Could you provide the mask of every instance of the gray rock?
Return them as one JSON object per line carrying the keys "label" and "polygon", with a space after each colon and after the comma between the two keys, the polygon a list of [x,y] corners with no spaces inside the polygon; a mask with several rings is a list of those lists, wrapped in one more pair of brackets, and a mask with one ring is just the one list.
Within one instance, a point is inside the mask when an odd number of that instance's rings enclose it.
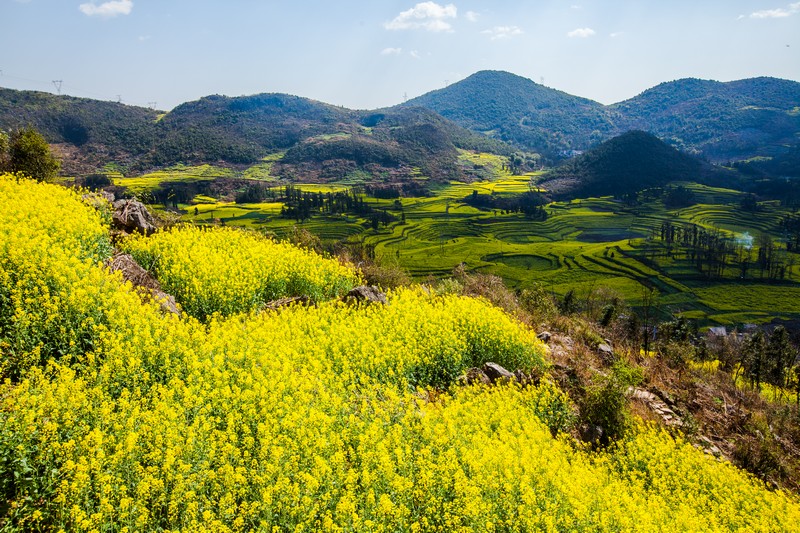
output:
{"label": "gray rock", "polygon": [[493,384],[501,380],[510,381],[516,380],[514,374],[508,371],[508,370],[497,364],[492,362],[488,362],[483,365],[482,369],[491,382]]}
{"label": "gray rock", "polygon": [[155,220],[144,205],[140,201],[132,200],[120,200],[116,201],[112,204],[114,209],[112,216],[113,223],[117,228],[130,233],[137,232],[147,235],[149,235],[156,231]]}
{"label": "gray rock", "polygon": [[343,300],[347,301],[379,303],[385,305],[387,304],[386,295],[374,286],[360,286],[354,288],[346,294]]}
{"label": "gray rock", "polygon": [[122,275],[123,279],[130,282],[141,294],[145,295],[149,294],[152,299],[160,305],[161,310],[165,313],[170,313],[179,316],[183,316],[173,296],[161,290],[159,282],[145,269],[140,265],[128,254],[117,254],[106,262],[106,266],[113,272],[119,271]]}
{"label": "gray rock", "polygon": [[546,343],[548,343],[550,340],[552,336],[550,332],[545,331],[541,332],[537,335],[538,339]]}
{"label": "gray rock", "polygon": [[160,290],[161,288],[157,280],[145,269],[135,261],[131,255],[127,254],[115,254],[105,265],[113,272],[117,271],[121,272],[124,279],[128,281],[133,285],[137,287]]}
{"label": "gray rock", "polygon": [[597,350],[600,355],[604,360],[609,361],[613,360],[614,354],[613,348],[608,344],[602,343],[597,346]]}
{"label": "gray rock", "polygon": [[462,385],[470,385],[477,384],[490,385],[491,381],[489,378],[480,368],[472,367],[467,370],[463,375],[457,378],[457,382]]}

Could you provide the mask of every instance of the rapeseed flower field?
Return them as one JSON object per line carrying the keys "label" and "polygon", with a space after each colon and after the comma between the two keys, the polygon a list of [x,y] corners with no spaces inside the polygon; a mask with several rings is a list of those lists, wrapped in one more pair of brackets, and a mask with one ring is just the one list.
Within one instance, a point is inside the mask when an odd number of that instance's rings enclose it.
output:
{"label": "rapeseed flower field", "polygon": [[215,313],[227,315],[252,310],[272,300],[287,296],[304,295],[316,301],[340,296],[358,284],[359,279],[353,270],[342,265],[334,259],[324,259],[312,253],[284,243],[278,243],[254,233],[231,228],[203,228],[195,226],[181,226],[170,231],[158,233],[152,237],[130,237],[123,246],[139,263],[155,273],[165,290],[176,297],[186,312],[200,319],[205,319]]}
{"label": "rapeseed flower field", "polygon": [[[183,228],[127,241],[124,246],[155,272],[163,286],[176,294],[187,313],[182,317],[167,313],[103,265],[111,252],[106,219],[75,192],[6,175],[0,178],[0,373],[0,529],[7,531],[334,531],[785,531],[800,529],[800,507],[795,496],[766,489],[749,475],[647,425],[603,453],[587,452],[566,434],[573,416],[569,398],[547,378],[547,350],[530,330],[484,300],[404,288],[388,294],[389,305],[348,306],[333,298],[358,282],[357,274],[332,260],[238,231]],[[545,376],[538,386],[454,386],[455,378],[467,368],[489,361]],[[303,290],[315,291],[316,306],[259,311],[263,300]]]}

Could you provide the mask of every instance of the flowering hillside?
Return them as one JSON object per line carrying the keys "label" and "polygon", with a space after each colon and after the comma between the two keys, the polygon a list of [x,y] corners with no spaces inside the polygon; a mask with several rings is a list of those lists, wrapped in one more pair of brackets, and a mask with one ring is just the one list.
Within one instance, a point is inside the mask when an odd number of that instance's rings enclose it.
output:
{"label": "flowering hillside", "polygon": [[184,226],[147,238],[142,236],[129,238],[123,246],[140,263],[154,272],[166,291],[174,295],[190,315],[203,319],[217,312],[225,315],[252,310],[272,300],[286,296],[305,295],[316,301],[340,296],[358,283],[357,274],[332,259],[326,259],[287,244],[278,243],[253,233],[230,228],[216,228],[208,229],[192,226]]}
{"label": "flowering hillside", "polygon": [[[534,333],[482,299],[432,295],[420,288],[393,291],[387,305],[348,306],[333,298],[359,279],[328,259],[234,231],[185,228],[127,242],[128,248],[150,267],[189,312],[182,317],[167,313],[102,264],[111,253],[104,219],[72,191],[6,176],[0,178],[0,337],[4,383],[0,387],[0,529],[11,531],[444,531],[620,530],[785,531],[798,529],[800,508],[794,495],[769,491],[747,474],[707,455],[655,428],[645,426],[604,452],[587,452],[565,433],[573,417],[569,398],[547,379],[547,352]],[[457,386],[454,379],[468,368],[490,361],[544,377],[538,385]],[[256,288],[254,268],[262,269],[271,286],[316,291],[316,307],[293,306],[275,311],[258,311],[255,303],[282,294],[281,290]]]}

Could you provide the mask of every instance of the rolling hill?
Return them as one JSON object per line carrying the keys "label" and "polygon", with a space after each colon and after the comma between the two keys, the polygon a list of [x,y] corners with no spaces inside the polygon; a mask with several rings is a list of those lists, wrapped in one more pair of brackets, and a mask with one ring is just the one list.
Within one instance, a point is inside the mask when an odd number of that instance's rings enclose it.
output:
{"label": "rolling hill", "polygon": [[704,183],[722,183],[727,180],[729,186],[734,178],[734,172],[727,172],[670,146],[653,135],[642,131],[630,131],[606,141],[586,152],[567,161],[557,168],[549,172],[541,184],[555,197],[577,196],[582,197],[615,195],[620,196],[653,187],[662,187],[673,181],[692,181]]}
{"label": "rolling hill", "polygon": [[555,90],[507,72],[483,70],[447,87],[418,97],[398,106],[374,111],[351,110],[296,96],[270,93],[239,97],[213,95],[182,104],[167,113],[115,103],[26,91],[0,89],[0,130],[32,124],[61,152],[68,175],[92,172],[111,162],[134,172],[177,164],[219,163],[250,166],[270,154],[287,151],[283,169],[289,174],[323,180],[356,170],[382,176],[420,171],[436,179],[460,179],[465,170],[457,164],[456,149],[463,148],[508,155],[515,150],[537,151],[554,162],[631,130],[648,131],[674,147],[715,162],[742,161],[757,156],[784,159],[800,144],[800,82],[763,77],[724,83],[693,78],[663,83],[632,98],[610,106]]}
{"label": "rolling hill", "polygon": [[543,86],[523,77],[500,71],[481,71],[443,89],[430,92],[406,102],[403,106],[421,106],[433,110],[465,127],[512,143],[518,146],[552,155],[565,150],[583,150],[620,132],[619,117],[615,111],[606,108],[598,102],[574,96]]}
{"label": "rolling hill", "polygon": [[758,155],[771,156],[783,153],[789,145],[797,144],[800,131],[800,82],[764,77],[722,83],[708,80],[686,79],[663,83],[623,102],[607,106],[545,87],[525,78],[505,72],[482,71],[440,90],[433,91],[411,100],[403,105],[420,105],[433,110],[465,127],[497,137],[525,149],[539,151],[552,158],[567,150],[584,150],[623,132],[634,129],[649,131],[679,149],[701,155],[713,161],[745,159]]}
{"label": "rolling hill", "polygon": [[424,108],[354,111],[295,96],[283,94],[262,94],[235,98],[214,95],[180,105],[168,113],[114,103],[35,92],[2,89],[0,93],[0,130],[31,125],[43,133],[62,155],[65,173],[78,175],[93,172],[110,162],[134,172],[177,164],[219,163],[233,165],[252,165],[267,155],[285,151],[287,156],[281,165],[287,175],[301,175],[313,179],[329,179],[356,170],[368,171],[376,175],[398,171],[407,175],[415,168],[434,179],[463,179],[463,168],[457,164],[458,147],[509,155],[513,149],[503,143],[463,128]]}
{"label": "rolling hill", "polygon": [[718,161],[745,159],[758,155],[773,156],[784,153],[789,145],[798,145],[800,130],[800,83],[781,79],[762,77],[724,83],[708,80],[686,79],[663,83],[632,98],[609,107],[624,116],[626,128],[646,129],[680,149],[700,154],[711,160]]}

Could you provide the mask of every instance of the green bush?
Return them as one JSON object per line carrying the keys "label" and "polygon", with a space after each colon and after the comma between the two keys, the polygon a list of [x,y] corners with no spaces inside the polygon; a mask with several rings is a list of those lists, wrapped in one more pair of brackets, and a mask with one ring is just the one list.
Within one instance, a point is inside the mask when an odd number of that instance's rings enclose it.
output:
{"label": "green bush", "polygon": [[631,425],[630,415],[627,406],[626,393],[629,387],[637,386],[643,379],[643,374],[640,368],[629,365],[623,361],[617,361],[613,366],[610,373],[597,381],[593,386],[589,388],[580,408],[581,417],[584,422],[592,426],[602,427],[603,433],[595,444],[604,446],[624,435]]}

